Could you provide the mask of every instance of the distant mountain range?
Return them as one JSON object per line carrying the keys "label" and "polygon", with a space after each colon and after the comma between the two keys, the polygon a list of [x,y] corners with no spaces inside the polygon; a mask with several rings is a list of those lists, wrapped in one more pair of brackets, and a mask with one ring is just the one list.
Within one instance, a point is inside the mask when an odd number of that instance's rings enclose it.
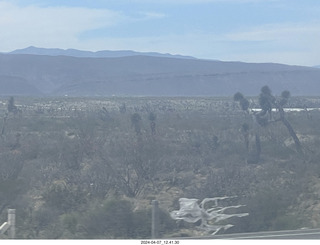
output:
{"label": "distant mountain range", "polygon": [[258,95],[261,87],[268,84],[275,94],[279,94],[284,90],[289,90],[292,95],[320,95],[320,69],[316,68],[267,63],[226,62],[210,60],[203,60],[190,57],[153,53],[140,53],[132,51],[107,51],[91,52],[75,50],[45,49],[30,47],[29,48],[0,54],[0,95],[57,96],[67,95],[72,96],[109,96],[113,95],[122,96],[232,96],[235,92],[239,91],[247,95]]}
{"label": "distant mountain range", "polygon": [[175,58],[192,59],[195,57],[188,56],[165,54],[154,52],[139,52],[128,50],[124,50],[114,51],[106,50],[94,52],[90,51],[85,51],[74,49],[66,49],[50,48],[52,49],[44,48],[39,48],[32,46],[24,49],[19,49],[8,53],[11,54],[28,54],[35,55],[64,56],[81,57],[100,58],[111,58],[120,57],[135,56],[140,55],[147,56],[160,57]]}

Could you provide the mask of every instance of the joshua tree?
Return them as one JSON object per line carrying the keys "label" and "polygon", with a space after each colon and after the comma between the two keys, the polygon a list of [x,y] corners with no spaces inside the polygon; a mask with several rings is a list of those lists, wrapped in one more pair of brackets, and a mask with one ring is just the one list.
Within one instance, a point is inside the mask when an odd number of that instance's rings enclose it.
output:
{"label": "joshua tree", "polygon": [[247,162],[250,163],[258,163],[260,160],[261,149],[260,138],[259,130],[258,128],[256,115],[250,112],[249,109],[250,102],[239,92],[237,92],[233,97],[235,101],[239,102],[239,104],[242,110],[249,114],[251,114],[253,122],[254,127],[255,141],[255,152],[249,153],[249,125],[245,123],[244,125],[243,123],[241,130],[244,135],[245,141],[245,145],[248,157]]}
{"label": "joshua tree", "polygon": [[[265,127],[271,122],[281,121],[287,129],[290,135],[294,140],[297,152],[303,154],[301,144],[293,128],[288,120],[286,119],[285,114],[283,107],[287,104],[288,100],[290,97],[290,91],[283,91],[279,99],[272,95],[271,89],[267,86],[261,87],[261,92],[258,99],[261,110],[260,112],[249,111],[249,105],[248,100],[244,98],[242,94],[238,92],[234,95],[234,100],[239,102],[241,109],[252,115],[253,120],[255,129],[256,143],[256,147],[257,157],[259,157],[261,150],[259,133],[258,132],[258,125],[264,127]],[[272,110],[274,107],[279,113],[279,119],[273,119]],[[255,159],[259,161],[259,158]]]}
{"label": "joshua tree", "polygon": [[269,121],[271,121],[272,117],[271,112],[272,108],[276,108],[278,110],[279,114],[279,119],[276,119],[276,121],[281,121],[288,131],[293,140],[294,140],[297,152],[302,154],[303,153],[300,141],[297,136],[293,128],[288,120],[286,119],[285,114],[283,107],[287,104],[288,100],[290,97],[290,92],[288,91],[283,91],[281,94],[280,98],[276,98],[271,94],[271,90],[267,87],[269,86],[265,86],[261,89],[261,93],[259,97],[259,103],[261,107],[261,113],[257,115],[261,118],[268,113],[269,113]]}
{"label": "joshua tree", "polygon": [[142,120],[140,114],[136,113],[134,113],[131,117],[131,121],[132,125],[134,128],[137,135],[141,135],[141,122]]}
{"label": "joshua tree", "polygon": [[150,112],[149,117],[148,117],[150,121],[150,126],[152,135],[153,137],[156,133],[156,124],[155,122],[156,118],[156,114],[152,112]]}
{"label": "joshua tree", "polygon": [[242,124],[241,129],[241,131],[244,137],[245,145],[247,153],[249,152],[249,125],[247,123],[243,123],[245,124]]}
{"label": "joshua tree", "polygon": [[235,97],[233,97],[235,101],[239,102],[240,105],[242,110],[247,111],[249,107],[249,101],[239,92],[238,92],[233,96]]}
{"label": "joshua tree", "polygon": [[15,107],[14,97],[11,96],[8,101],[7,109],[9,113],[11,112],[16,113],[17,109],[16,105]]}
{"label": "joshua tree", "polygon": [[7,106],[7,111],[4,116],[3,118],[3,122],[1,131],[0,136],[2,138],[5,132],[6,125],[7,121],[7,119],[10,113],[12,113],[16,115],[17,113],[21,113],[21,112],[17,107],[15,104],[14,97],[12,96],[8,99]]}
{"label": "joshua tree", "polygon": [[126,105],[124,102],[119,108],[120,113],[124,114],[125,113],[126,113],[127,108],[126,110]]}

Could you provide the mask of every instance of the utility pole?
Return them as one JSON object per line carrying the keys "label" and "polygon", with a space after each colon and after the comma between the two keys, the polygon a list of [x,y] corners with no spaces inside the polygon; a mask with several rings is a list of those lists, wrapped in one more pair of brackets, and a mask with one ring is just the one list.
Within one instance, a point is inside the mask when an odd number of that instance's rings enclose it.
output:
{"label": "utility pole", "polygon": [[157,200],[153,200],[152,203],[152,231],[151,238],[154,239],[159,238],[159,205]]}
{"label": "utility pole", "polygon": [[16,210],[14,209],[8,209],[8,218],[9,230],[8,232],[9,238],[14,239],[15,237],[15,214]]}
{"label": "utility pole", "polygon": [[8,209],[8,218],[7,222],[4,222],[0,227],[0,234],[4,234],[7,230],[8,231],[8,235],[10,239],[15,239],[15,209]]}

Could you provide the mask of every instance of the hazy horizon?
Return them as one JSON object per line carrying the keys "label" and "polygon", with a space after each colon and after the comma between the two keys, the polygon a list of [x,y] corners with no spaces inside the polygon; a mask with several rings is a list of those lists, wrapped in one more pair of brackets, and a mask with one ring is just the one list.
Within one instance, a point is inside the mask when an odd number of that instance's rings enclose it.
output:
{"label": "hazy horizon", "polygon": [[320,40],[320,2],[313,0],[300,1],[296,0],[199,0],[173,0],[169,1],[139,0],[130,1],[126,0],[95,1],[77,0],[64,1],[60,0],[0,0],[0,30],[2,34],[0,52],[7,52],[32,46],[46,48],[74,49],[91,51],[108,50],[132,50],[138,52],[155,52],[159,53],[188,56],[204,59],[227,61],[238,61],[254,63],[277,63],[293,65],[314,66],[319,65],[320,48],[318,44]]}

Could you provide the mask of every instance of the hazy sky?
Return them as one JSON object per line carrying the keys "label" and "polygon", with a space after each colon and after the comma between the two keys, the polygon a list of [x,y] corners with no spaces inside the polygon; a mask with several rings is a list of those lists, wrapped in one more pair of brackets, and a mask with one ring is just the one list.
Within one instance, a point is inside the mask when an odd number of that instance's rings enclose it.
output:
{"label": "hazy sky", "polygon": [[320,0],[4,0],[0,0],[0,52],[5,52],[30,46],[49,48],[71,48],[94,51],[101,50],[124,50],[147,51],[195,56],[196,58],[214,59],[226,61],[263,62],[271,62],[302,65],[320,65]]}

